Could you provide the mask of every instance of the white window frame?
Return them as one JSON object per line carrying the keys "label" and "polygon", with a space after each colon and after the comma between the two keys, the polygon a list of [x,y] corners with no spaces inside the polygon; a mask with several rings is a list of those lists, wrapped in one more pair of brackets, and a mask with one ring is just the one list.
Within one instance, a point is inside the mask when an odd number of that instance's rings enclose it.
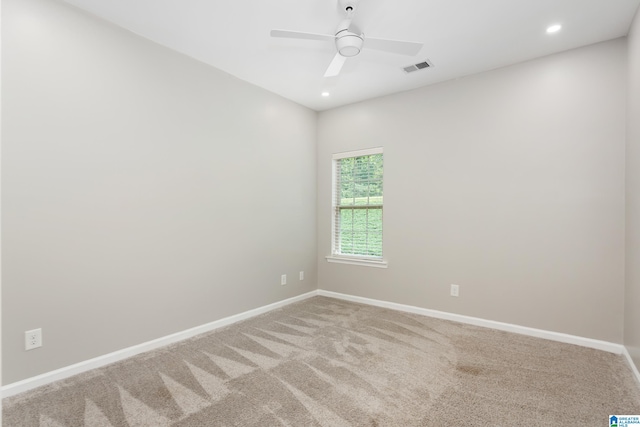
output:
{"label": "white window frame", "polygon": [[[352,157],[359,157],[379,154],[383,154],[383,147],[377,147],[368,149],[332,154],[332,183],[331,206],[331,255],[326,256],[327,262],[382,268],[388,268],[388,263],[382,256],[350,255],[340,254],[336,252],[336,238],[337,234],[336,230],[337,224],[336,206],[337,196],[337,165],[339,160]],[[383,227],[383,248],[384,246],[384,225]],[[384,200],[381,209],[384,211]],[[383,177],[383,186],[384,184],[384,175]]]}

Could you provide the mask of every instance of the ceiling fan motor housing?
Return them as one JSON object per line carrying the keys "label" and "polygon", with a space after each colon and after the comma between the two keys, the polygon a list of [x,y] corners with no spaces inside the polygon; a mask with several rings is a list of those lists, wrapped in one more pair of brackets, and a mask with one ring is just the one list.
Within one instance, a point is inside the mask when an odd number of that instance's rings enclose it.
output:
{"label": "ceiling fan motor housing", "polygon": [[362,36],[349,32],[345,31],[337,36],[336,41],[336,46],[338,51],[342,56],[347,57],[351,57],[355,56],[359,54],[362,48],[363,40]]}

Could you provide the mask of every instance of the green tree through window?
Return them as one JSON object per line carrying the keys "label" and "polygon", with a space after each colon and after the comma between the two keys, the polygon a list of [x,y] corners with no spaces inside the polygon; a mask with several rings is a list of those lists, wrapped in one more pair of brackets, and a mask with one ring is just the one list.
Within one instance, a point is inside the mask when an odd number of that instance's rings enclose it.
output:
{"label": "green tree through window", "polygon": [[382,258],[383,185],[383,155],[381,149],[374,149],[375,153],[357,156],[339,158],[335,159],[334,204],[334,223],[333,254],[338,255],[371,257]]}

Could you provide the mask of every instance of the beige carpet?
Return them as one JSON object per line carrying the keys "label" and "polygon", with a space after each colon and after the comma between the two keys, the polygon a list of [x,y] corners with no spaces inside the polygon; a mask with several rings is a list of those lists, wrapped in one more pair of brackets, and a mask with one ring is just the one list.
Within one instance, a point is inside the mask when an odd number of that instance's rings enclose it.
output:
{"label": "beige carpet", "polygon": [[609,414],[640,414],[640,389],[622,356],[574,346],[321,297],[315,297],[241,323],[20,395],[5,399],[3,417],[4,427],[159,426],[245,426],[249,427],[300,426],[608,426]]}

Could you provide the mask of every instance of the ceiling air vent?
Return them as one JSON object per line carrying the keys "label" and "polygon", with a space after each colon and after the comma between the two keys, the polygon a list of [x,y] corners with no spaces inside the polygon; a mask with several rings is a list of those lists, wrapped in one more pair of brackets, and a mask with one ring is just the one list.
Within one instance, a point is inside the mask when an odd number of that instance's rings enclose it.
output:
{"label": "ceiling air vent", "polygon": [[408,66],[403,68],[403,70],[407,73],[411,73],[416,71],[433,67],[432,63],[430,61],[426,60],[425,61]]}

